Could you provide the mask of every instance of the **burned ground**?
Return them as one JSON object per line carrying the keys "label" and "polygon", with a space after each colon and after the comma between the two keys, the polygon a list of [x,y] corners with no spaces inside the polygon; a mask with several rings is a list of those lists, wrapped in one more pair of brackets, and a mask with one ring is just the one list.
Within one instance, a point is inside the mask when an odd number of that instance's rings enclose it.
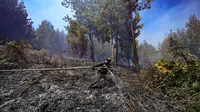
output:
{"label": "burned ground", "polygon": [[[127,108],[119,90],[114,83],[106,82],[101,80],[99,84],[99,88],[89,89],[88,88],[90,84],[95,78],[97,74],[91,70],[85,70],[61,71],[53,71],[45,72],[41,71],[31,72],[13,72],[1,73],[0,78],[1,89],[0,100],[0,108],[2,112],[8,112],[6,111],[14,112],[18,111],[27,112],[67,112],[71,111],[82,112],[86,111],[93,112],[104,111],[121,112],[127,111]],[[103,86],[103,88],[100,87]]]}
{"label": "burned ground", "polygon": [[[59,70],[55,71],[34,71],[12,72],[0,72],[0,112],[67,112],[125,112],[129,111],[142,112],[174,112],[179,111],[172,104],[159,98],[151,94],[144,89],[143,88],[136,74],[131,71],[131,70],[119,67],[114,67],[113,74],[109,73],[108,77],[113,80],[111,81],[100,80],[96,88],[90,89],[88,88],[91,83],[97,78],[97,70],[93,71],[91,68],[83,69],[79,69],[63,71]],[[48,56],[44,51],[29,51],[26,55],[25,65],[22,65],[26,68],[44,68],[63,67],[88,66],[95,64],[86,60],[76,59],[72,59],[65,57],[52,56]]]}

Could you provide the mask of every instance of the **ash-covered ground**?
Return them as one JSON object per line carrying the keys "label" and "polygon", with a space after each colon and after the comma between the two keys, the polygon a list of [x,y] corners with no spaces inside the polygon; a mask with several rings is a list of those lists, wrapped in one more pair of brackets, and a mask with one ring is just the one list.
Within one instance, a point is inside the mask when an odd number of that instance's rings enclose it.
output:
{"label": "ash-covered ground", "polygon": [[[113,74],[107,74],[109,80],[100,80],[96,87],[91,89],[88,88],[93,81],[98,77],[97,68],[94,72],[91,68],[84,69],[51,71],[34,71],[12,72],[0,72],[0,112],[133,112],[177,112],[179,108],[176,108],[172,102],[166,101],[147,91],[143,88],[136,74],[131,71],[133,70],[126,69],[119,67],[114,67]],[[0,50],[2,52],[0,55],[0,69],[27,68],[31,69],[32,68],[36,69],[47,68],[62,68],[82,66],[89,66],[94,65],[94,63],[79,59],[67,58],[69,57],[51,56],[50,57],[43,51],[37,51],[31,50],[24,53],[13,52],[14,50],[8,51],[10,50],[3,47]],[[6,51],[7,53],[2,53]]]}
{"label": "ash-covered ground", "polygon": [[[0,92],[0,111],[3,112],[105,112],[103,111],[112,112],[124,112],[128,111],[126,104],[120,92],[118,87],[111,81],[106,81],[102,80],[98,83],[97,88],[89,89],[89,86],[97,76],[96,72],[89,69],[82,70],[60,71],[38,71],[14,72],[0,73],[0,85],[1,83]],[[31,67],[34,68],[40,68],[38,67]]]}

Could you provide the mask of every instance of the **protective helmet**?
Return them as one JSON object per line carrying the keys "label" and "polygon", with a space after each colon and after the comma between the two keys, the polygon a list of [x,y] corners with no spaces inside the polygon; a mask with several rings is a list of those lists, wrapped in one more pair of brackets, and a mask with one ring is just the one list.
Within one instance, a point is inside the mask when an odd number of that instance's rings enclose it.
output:
{"label": "protective helmet", "polygon": [[106,60],[107,62],[111,62],[111,58],[107,58]]}

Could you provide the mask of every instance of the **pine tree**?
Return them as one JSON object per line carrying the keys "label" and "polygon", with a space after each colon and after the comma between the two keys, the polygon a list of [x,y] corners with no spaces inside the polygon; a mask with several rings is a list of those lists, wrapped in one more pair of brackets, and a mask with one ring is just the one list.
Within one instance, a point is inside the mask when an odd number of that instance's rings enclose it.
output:
{"label": "pine tree", "polygon": [[39,48],[41,49],[43,48],[48,50],[51,51],[53,43],[56,38],[56,33],[54,29],[54,26],[51,24],[52,23],[46,20],[43,20],[39,26],[40,27],[36,29],[36,37],[37,41],[39,44]]}
{"label": "pine tree", "polygon": [[3,15],[0,19],[0,40],[4,40],[6,39],[7,41],[18,40],[25,40],[29,41],[34,38],[34,30],[32,26],[33,22],[32,23],[31,19],[28,19],[28,14],[26,10],[26,8],[23,1],[21,1],[18,5],[18,0],[1,0],[0,3],[0,11],[1,15]]}
{"label": "pine tree", "polygon": [[[138,12],[145,9],[149,9],[150,7],[150,3],[151,5],[152,0],[141,0],[143,1],[136,0],[132,1],[134,0],[123,0],[125,5],[128,10],[128,15],[130,26],[132,37],[132,42],[134,55],[134,59],[136,70],[137,73],[139,70],[139,64],[137,51],[136,38],[139,34],[139,29],[141,29],[143,25],[138,25],[139,21],[140,21],[140,17]],[[135,17],[132,16],[134,13]]]}

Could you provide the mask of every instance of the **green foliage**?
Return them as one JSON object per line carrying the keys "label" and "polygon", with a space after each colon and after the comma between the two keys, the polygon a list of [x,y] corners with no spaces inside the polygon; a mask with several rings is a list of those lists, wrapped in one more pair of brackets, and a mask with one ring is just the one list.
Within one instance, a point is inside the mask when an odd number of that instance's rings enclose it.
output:
{"label": "green foliage", "polygon": [[4,40],[9,41],[19,40],[17,41],[24,40],[29,41],[35,37],[34,34],[34,29],[32,26],[33,22],[28,18],[28,14],[24,3],[23,1],[19,2],[17,1],[19,0],[1,0],[0,3],[0,12],[2,15],[2,17],[0,19],[0,41]]}
{"label": "green foliage", "polygon": [[[151,5],[151,2],[154,0],[143,0],[141,1],[137,0],[131,1],[133,0],[123,0],[124,4],[124,5],[127,9],[127,15],[130,27],[131,36],[133,49],[134,59],[135,64],[135,68],[136,72],[139,72],[139,64],[137,48],[136,39],[140,34],[140,30],[143,26],[143,24],[139,24],[141,19],[139,13],[141,11],[147,9],[149,9]],[[133,16],[134,13],[134,18]]]}
{"label": "green foliage", "polygon": [[5,47],[7,48],[4,48],[8,50],[5,51],[5,55],[8,56],[13,56],[7,60],[10,60],[8,61],[15,62],[19,62],[17,61],[21,60],[25,58],[24,55],[23,48],[23,44],[21,42],[13,41],[11,42],[7,44],[6,45]]}
{"label": "green foliage", "polygon": [[119,35],[122,28],[120,28],[124,23],[125,25],[125,20],[127,16],[126,13],[124,13],[126,10],[122,4],[124,3],[122,1],[114,0],[97,0],[98,8],[99,13],[98,14],[96,18],[96,24],[95,22],[97,29],[98,27],[97,33],[98,39],[104,42],[111,42],[109,41],[115,38],[115,39],[117,38],[116,35]]}
{"label": "green foliage", "polygon": [[55,39],[51,45],[51,51],[53,51],[55,53],[59,54],[68,48],[68,45],[66,39],[66,35],[64,31],[65,30],[61,30],[61,32],[58,28],[56,31],[56,35]]}
{"label": "green foliage", "polygon": [[124,6],[130,9],[128,10],[131,12],[136,11],[137,12],[145,9],[149,9],[151,6],[151,2],[154,0],[141,0],[143,1],[135,0],[123,0],[124,2]]}
{"label": "green foliage", "polygon": [[[164,40],[163,41],[161,46],[160,44],[160,50],[161,50],[163,54],[167,54],[165,53],[175,56],[174,58],[179,58],[182,54],[182,58],[184,58],[183,55],[183,53],[188,54],[186,53],[190,53],[200,58],[200,54],[199,50],[200,42],[199,38],[200,36],[199,32],[200,28],[200,23],[198,19],[193,15],[189,18],[189,22],[186,25],[186,29],[180,29],[175,32],[174,32],[171,30],[170,32]],[[173,51],[176,51],[176,55],[175,55]]]}
{"label": "green foliage", "polygon": [[194,112],[199,112],[200,110],[200,92],[193,94],[192,99],[191,97],[191,102],[186,105],[187,111]]}
{"label": "green foliage", "polygon": [[199,39],[200,35],[200,31],[199,33],[200,29],[200,20],[197,19],[195,15],[192,15],[189,19],[188,23],[186,24],[187,32],[186,30],[187,35],[187,39],[191,40],[188,42],[190,42],[189,49],[190,49],[192,53],[200,58],[200,48],[199,50],[200,42],[200,37]]}
{"label": "green foliage", "polygon": [[66,39],[69,43],[74,53],[78,53],[78,55],[80,51],[80,57],[82,57],[85,53],[86,55],[87,49],[87,41],[88,41],[86,37],[87,29],[78,22],[79,21],[69,19],[70,25],[66,27],[66,29],[68,32],[67,37],[66,35]]}
{"label": "green foliage", "polygon": [[[67,0],[63,0],[62,4],[65,8],[70,6],[75,12],[75,16],[74,16],[77,20],[82,25],[88,30],[87,34],[90,38],[90,42],[92,43],[92,37],[98,38],[97,39],[97,40],[102,42],[103,43],[108,42],[108,43],[112,42],[112,43],[116,42],[115,45],[114,45],[117,51],[120,50],[120,57],[124,58],[125,57],[130,59],[130,57],[132,53],[130,52],[132,47],[133,41],[130,40],[131,34],[130,25],[130,21],[129,23],[127,22],[131,20],[133,23],[134,33],[134,37],[138,37],[140,34],[140,30],[143,26],[143,25],[139,23],[141,19],[140,15],[138,12],[147,8],[150,8],[150,4],[152,0],[137,1],[117,0]],[[67,22],[68,20],[68,15],[64,18]],[[134,13],[134,17],[131,17],[132,13]],[[125,6],[124,3],[128,3],[127,2],[129,3]],[[93,46],[91,45],[91,51]],[[118,54],[115,55],[118,56]],[[127,43],[129,44],[124,44]]]}
{"label": "green foliage", "polygon": [[144,83],[144,84],[149,90],[156,91],[161,94],[164,98],[172,100],[174,100],[179,103],[186,107],[181,111],[200,111],[200,63],[198,50],[199,48],[199,30],[200,32],[199,25],[199,19],[198,21],[194,15],[190,17],[189,21],[186,25],[187,30],[181,29],[183,30],[178,30],[175,32],[170,31],[170,32],[164,40],[162,44],[163,45],[159,45],[159,49],[163,54],[167,54],[171,56],[166,59],[159,60],[154,63],[154,66],[144,70],[141,74],[141,79]]}
{"label": "green foliage", "polygon": [[27,59],[29,63],[34,64],[47,64],[47,65],[51,64],[50,61],[50,57],[48,51],[46,49],[43,49],[39,50],[28,50],[26,53],[26,57],[28,57],[28,59]]}
{"label": "green foliage", "polygon": [[[196,94],[200,92],[200,67],[200,60],[197,61],[197,60],[188,61],[188,63],[186,63],[179,61],[175,61],[163,59],[156,62],[155,62],[154,66],[143,71],[141,75],[141,78],[144,83],[147,87],[148,88],[154,91],[158,91],[162,94],[166,96],[167,96],[167,98],[180,101],[183,100],[188,100],[188,101],[185,103],[190,104],[189,99],[190,101],[190,98],[195,98],[190,96],[192,94]],[[192,108],[197,108],[195,107],[189,107]],[[199,102],[194,102],[197,103]]]}
{"label": "green foliage", "polygon": [[3,52],[0,57],[0,68],[4,68],[2,69],[8,68],[6,69],[10,68],[8,69],[13,68],[21,68],[25,67],[26,59],[24,51],[26,49],[31,49],[31,46],[29,44],[25,44],[21,42],[14,41],[7,43],[4,47],[3,45],[0,51],[1,52]]}
{"label": "green foliage", "polygon": [[51,46],[54,41],[56,37],[56,33],[54,29],[54,26],[51,24],[52,23],[46,20],[43,20],[39,26],[40,27],[36,29],[36,40],[39,45],[40,50],[41,49],[45,49],[50,50],[51,48]]}
{"label": "green foliage", "polygon": [[31,43],[33,47],[33,49],[42,50],[40,49],[45,49],[52,53],[58,53],[62,52],[67,45],[65,42],[66,35],[64,31],[60,31],[59,29],[55,30],[53,25],[52,25],[50,21],[44,20],[43,20],[39,26],[40,27],[36,29],[36,38],[31,41]]}

